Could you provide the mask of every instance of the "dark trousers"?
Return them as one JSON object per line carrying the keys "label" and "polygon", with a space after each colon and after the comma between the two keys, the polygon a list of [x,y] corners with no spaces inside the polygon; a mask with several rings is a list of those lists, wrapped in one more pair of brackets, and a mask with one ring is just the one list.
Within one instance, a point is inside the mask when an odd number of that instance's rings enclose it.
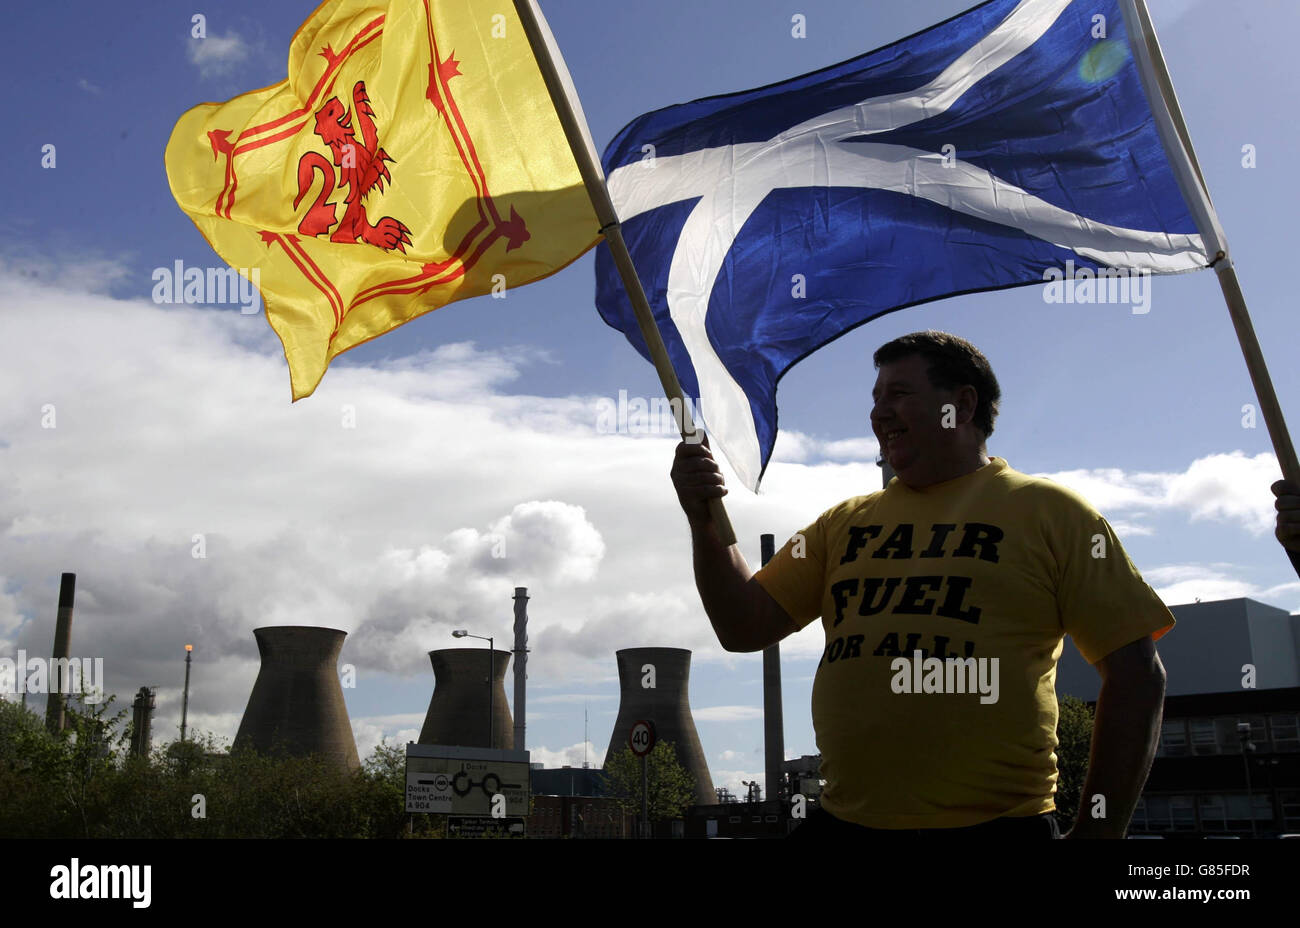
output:
{"label": "dark trousers", "polygon": [[790,840],[818,840],[843,838],[857,838],[886,843],[921,840],[929,838],[977,838],[983,840],[998,840],[1005,839],[1015,841],[1052,840],[1060,837],[1060,830],[1054,813],[1050,812],[1026,817],[1002,817],[974,826],[959,828],[885,829],[870,828],[840,819],[818,807],[786,837]]}

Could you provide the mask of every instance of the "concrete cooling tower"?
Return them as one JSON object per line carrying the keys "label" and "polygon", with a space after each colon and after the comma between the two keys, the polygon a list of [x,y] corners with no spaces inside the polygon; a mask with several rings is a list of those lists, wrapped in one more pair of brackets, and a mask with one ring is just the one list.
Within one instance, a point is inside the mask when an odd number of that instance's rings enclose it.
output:
{"label": "concrete cooling tower", "polygon": [[254,630],[261,658],[261,666],[235,740],[236,747],[246,745],[264,754],[279,748],[294,756],[319,754],[345,771],[357,770],[360,764],[336,666],[346,633],[336,629],[301,626],[262,627]]}
{"label": "concrete cooling tower", "polygon": [[[514,749],[514,729],[504,687],[505,676],[511,655],[509,651],[474,648],[433,650],[429,654],[435,676],[435,687],[417,743],[489,748],[489,715],[490,711],[491,748]],[[492,675],[491,690],[488,685],[489,671]]]}
{"label": "concrete cooling tower", "polygon": [[[616,651],[620,682],[621,698],[619,711],[605,759],[606,766],[612,754],[627,749],[632,726],[640,718],[654,722],[658,741],[673,742],[679,762],[696,778],[695,802],[702,805],[716,805],[717,798],[690,710],[688,696],[690,650],[675,648],[632,648]],[[654,665],[655,686],[651,688],[642,685],[647,676],[646,665]]]}

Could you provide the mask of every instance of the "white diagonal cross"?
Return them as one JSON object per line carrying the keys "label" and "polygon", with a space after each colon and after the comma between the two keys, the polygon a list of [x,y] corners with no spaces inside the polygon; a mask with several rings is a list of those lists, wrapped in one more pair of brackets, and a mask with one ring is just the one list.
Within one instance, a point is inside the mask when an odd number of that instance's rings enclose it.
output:
{"label": "white diagonal cross", "polygon": [[621,221],[671,203],[700,198],[685,222],[670,264],[667,293],[670,315],[691,358],[699,384],[701,409],[716,448],[722,450],[746,486],[756,491],[761,465],[757,434],[748,399],[717,355],[706,334],[706,315],[714,283],[739,232],[755,209],[777,188],[840,187],[879,189],[917,196],[961,213],[1011,227],[1107,265],[1173,272],[1203,268],[1209,262],[1200,236],[1127,229],[1096,222],[1047,202],[971,164],[905,146],[844,140],[889,131],[942,114],[983,78],[1035,43],[1051,26],[1072,0],[1023,0],[992,31],[925,86],[913,91],[874,98],[812,118],[763,142],[741,143],[624,165],[608,175],[608,188]]}

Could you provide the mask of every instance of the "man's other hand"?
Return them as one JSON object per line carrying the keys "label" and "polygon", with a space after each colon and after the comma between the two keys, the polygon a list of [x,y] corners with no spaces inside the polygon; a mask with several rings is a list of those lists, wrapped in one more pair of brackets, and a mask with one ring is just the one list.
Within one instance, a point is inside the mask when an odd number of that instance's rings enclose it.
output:
{"label": "man's other hand", "polygon": [[675,460],[670,473],[682,508],[692,526],[708,523],[711,519],[708,500],[725,496],[727,492],[719,466],[712,457],[706,437],[702,443],[692,443],[684,440],[677,446]]}
{"label": "man's other hand", "polygon": [[1291,552],[1300,553],[1300,487],[1281,479],[1270,487],[1276,498],[1275,507],[1278,513],[1276,521],[1275,536],[1285,549]]}

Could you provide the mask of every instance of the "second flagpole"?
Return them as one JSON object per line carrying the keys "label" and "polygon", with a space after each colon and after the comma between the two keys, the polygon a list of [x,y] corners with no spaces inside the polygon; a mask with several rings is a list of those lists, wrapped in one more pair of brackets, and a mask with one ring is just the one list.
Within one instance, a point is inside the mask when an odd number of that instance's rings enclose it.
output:
{"label": "second flagpole", "polygon": [[[1157,126],[1183,192],[1210,254],[1248,371],[1281,471],[1288,482],[1300,487],[1300,465],[1253,326],[1228,248],[1201,170],[1144,0],[1121,0],[1121,8],[1130,31],[1140,38],[1132,47]],[[1300,576],[1300,553],[1286,550],[1295,572]]]}

